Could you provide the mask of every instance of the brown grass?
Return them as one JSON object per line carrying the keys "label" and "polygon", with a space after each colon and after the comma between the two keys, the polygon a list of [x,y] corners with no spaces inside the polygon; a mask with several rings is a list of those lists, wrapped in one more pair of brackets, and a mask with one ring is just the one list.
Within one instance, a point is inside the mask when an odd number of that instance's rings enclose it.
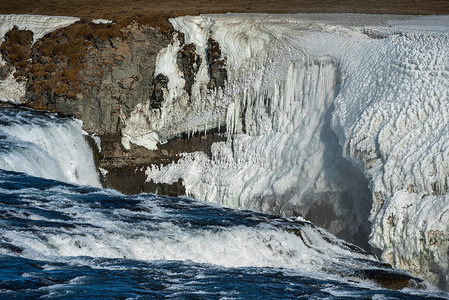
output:
{"label": "brown grass", "polygon": [[79,90],[80,84],[85,84],[84,79],[82,74],[85,69],[86,55],[90,50],[94,49],[95,45],[100,46],[109,43],[116,38],[124,38],[122,30],[126,23],[108,24],[92,24],[89,19],[83,18],[78,22],[66,27],[57,30],[46,35],[34,44],[32,51],[30,68],[32,72],[27,72],[29,79],[29,88],[35,93],[41,93],[46,94],[54,92],[55,95],[60,96],[73,97]]}
{"label": "brown grass", "polygon": [[117,21],[124,19],[133,19],[137,17],[147,21],[149,23],[159,23],[158,18],[165,20],[168,16],[193,15],[204,13],[220,13],[233,12],[262,13],[362,13],[389,14],[449,14],[449,0],[443,0],[312,0],[245,0],[241,1],[231,0],[209,1],[203,0],[106,0],[1,0],[0,5],[0,13],[7,14],[19,13],[75,16],[87,18],[105,18]]}
{"label": "brown grass", "polygon": [[13,74],[17,78],[28,66],[28,61],[31,53],[30,49],[33,39],[33,32],[25,30],[19,30],[15,25],[14,28],[5,34],[5,41],[1,45],[1,52],[4,59],[15,66],[18,74]]}

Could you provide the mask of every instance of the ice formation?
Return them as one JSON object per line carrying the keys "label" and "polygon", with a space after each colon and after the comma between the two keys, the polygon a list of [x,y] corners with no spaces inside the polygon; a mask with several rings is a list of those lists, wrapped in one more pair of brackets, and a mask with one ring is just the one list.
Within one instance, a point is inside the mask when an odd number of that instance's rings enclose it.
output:
{"label": "ice formation", "polygon": [[182,178],[188,194],[196,198],[225,205],[287,215],[300,214],[339,235],[360,244],[370,236],[370,244],[381,251],[385,261],[425,277],[443,288],[448,289],[449,207],[447,158],[449,142],[448,120],[449,56],[449,20],[447,16],[416,17],[349,15],[284,15],[229,15],[182,17],[170,20],[176,29],[184,34],[186,43],[195,43],[197,53],[205,63],[207,42],[210,37],[218,42],[225,57],[228,77],[225,88],[215,92],[207,91],[208,76],[206,63],[200,66],[193,89],[191,103],[186,103],[182,76],[174,64],[179,43],[175,42],[160,53],[159,71],[170,79],[163,106],[159,111],[151,110],[149,105],[137,108],[125,130],[129,143],[145,136],[153,136],[151,147],[173,135],[226,125],[229,140],[212,146],[212,158],[200,153],[186,154],[182,160],[165,167],[148,167],[147,172],[148,180],[170,183]]}
{"label": "ice formation", "polygon": [[[79,18],[71,17],[40,16],[34,15],[4,15],[0,14],[0,45],[3,40],[3,36],[16,25],[21,30],[31,30],[33,33],[33,37],[34,41],[42,37],[46,34],[62,27],[67,26],[79,20]],[[14,71],[12,71],[7,77],[0,81],[0,102],[22,103],[24,101],[25,89],[25,82],[17,82],[13,75]],[[0,67],[6,64],[0,54]]]}

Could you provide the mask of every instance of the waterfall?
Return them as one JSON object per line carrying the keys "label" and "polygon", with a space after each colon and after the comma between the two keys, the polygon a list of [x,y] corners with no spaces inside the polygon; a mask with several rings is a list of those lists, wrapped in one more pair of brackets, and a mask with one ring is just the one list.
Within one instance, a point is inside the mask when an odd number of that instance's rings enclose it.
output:
{"label": "waterfall", "polygon": [[[228,141],[214,144],[211,149],[212,157],[208,158],[202,153],[189,154],[179,163],[160,169],[155,166],[147,169],[148,178],[157,182],[174,182],[182,178],[188,194],[198,199],[218,203],[227,207],[247,208],[267,213],[306,217],[338,236],[370,250],[367,242],[370,229],[369,214],[372,205],[368,182],[361,171],[346,160],[336,135],[330,127],[335,97],[339,93],[341,77],[338,62],[328,55],[312,57],[293,40],[279,36],[273,24],[245,28],[245,24],[233,23],[232,31],[222,20],[177,18],[173,20],[175,28],[184,32],[186,43],[195,43],[199,55],[205,51],[210,32],[213,39],[218,40],[225,54],[229,79],[224,88],[213,95],[216,105],[209,105],[212,96],[203,92],[209,80],[204,74],[205,64],[200,67],[194,85],[190,114],[182,115],[198,128],[204,123],[202,116],[218,112],[222,123],[226,124]],[[173,116],[162,121],[177,120],[181,112],[172,113],[175,101],[169,98],[166,113]],[[166,77],[173,81],[179,80],[175,72],[165,72]],[[146,117],[151,125],[158,122],[149,111]],[[228,103],[221,111],[220,103]],[[162,127],[158,133],[167,134]]]}
{"label": "waterfall", "polygon": [[96,171],[91,150],[85,139],[80,123],[72,119],[61,119],[53,115],[34,112],[29,110],[7,109],[0,109],[0,165],[1,169],[27,173],[31,175],[56,180],[90,186],[101,187]]}

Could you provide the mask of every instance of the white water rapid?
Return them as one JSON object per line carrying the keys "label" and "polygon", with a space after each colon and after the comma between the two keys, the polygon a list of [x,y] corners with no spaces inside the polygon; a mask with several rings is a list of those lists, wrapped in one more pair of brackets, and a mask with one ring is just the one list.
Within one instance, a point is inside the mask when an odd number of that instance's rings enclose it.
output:
{"label": "white water rapid", "polygon": [[51,115],[24,110],[10,109],[1,109],[0,114],[0,169],[22,172],[35,176],[77,184],[101,187],[94,163],[92,152],[85,138],[79,122],[69,119],[61,119]]}

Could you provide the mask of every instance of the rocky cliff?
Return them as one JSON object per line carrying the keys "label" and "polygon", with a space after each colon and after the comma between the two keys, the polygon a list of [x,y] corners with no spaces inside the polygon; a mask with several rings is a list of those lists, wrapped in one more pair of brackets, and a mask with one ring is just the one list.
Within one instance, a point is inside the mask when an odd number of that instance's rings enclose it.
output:
{"label": "rocky cliff", "polygon": [[[1,56],[8,63],[0,68],[0,75],[3,79],[12,72],[17,81],[26,82],[25,105],[31,108],[51,111],[66,116],[71,116],[83,121],[83,129],[91,135],[99,138],[96,144],[92,138],[91,144],[95,151],[95,158],[101,174],[104,186],[129,194],[144,192],[156,192],[169,195],[177,195],[185,193],[181,181],[170,185],[145,182],[144,167],[153,164],[167,164],[178,159],[181,152],[199,151],[210,152],[210,144],[221,139],[216,130],[212,130],[206,135],[194,135],[189,138],[181,133],[171,141],[153,150],[131,144],[128,150],[122,147],[121,133],[124,123],[138,104],[150,102],[151,109],[158,110],[164,100],[164,91],[167,87],[168,78],[162,74],[155,74],[156,59],[159,51],[171,43],[173,36],[173,29],[168,21],[160,19],[144,20],[124,20],[120,22],[98,24],[82,18],[80,21],[47,34],[33,43],[33,32],[28,30],[20,30],[16,27],[6,33],[4,41],[1,46]],[[189,95],[201,60],[195,53],[195,45],[185,44],[181,33],[179,39],[181,45],[176,62],[185,79],[184,88]],[[211,78],[210,89],[217,89],[223,86],[226,75],[218,43],[211,39],[207,56]]]}

